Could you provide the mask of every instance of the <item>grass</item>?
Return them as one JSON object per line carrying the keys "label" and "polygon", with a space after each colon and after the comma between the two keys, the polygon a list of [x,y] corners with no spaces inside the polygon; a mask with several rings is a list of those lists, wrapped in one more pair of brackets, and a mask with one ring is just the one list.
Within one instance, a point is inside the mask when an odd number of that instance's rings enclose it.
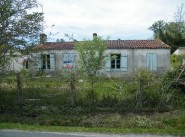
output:
{"label": "grass", "polygon": [[[22,108],[17,105],[17,97],[16,80],[0,82],[0,97],[2,98],[0,101],[0,129],[12,129],[34,131],[72,132],[88,132],[111,133],[121,133],[125,134],[129,133],[144,134],[160,134],[185,135],[185,110],[180,110],[176,111],[176,109],[185,109],[178,104],[184,104],[178,101],[184,102],[184,96],[175,90],[168,92],[171,94],[166,94],[165,98],[161,98],[161,96],[157,90],[159,85],[154,85],[144,89],[143,100],[143,107],[140,111],[136,111],[136,102],[137,98],[138,84],[120,79],[113,80],[121,86],[116,85],[108,79],[102,79],[94,85],[95,91],[95,103],[93,109],[91,107],[92,104],[89,89],[89,85],[88,81],[80,82],[76,79],[76,100],[77,98],[76,106],[71,106],[70,103],[69,80],[63,79],[59,78],[39,78],[23,80],[23,101]],[[163,101],[165,110],[159,111],[158,106],[162,104],[158,101]],[[22,117],[19,116],[19,111],[22,111]],[[22,124],[18,124],[20,120]],[[177,96],[178,98],[172,98]],[[158,113],[160,112],[166,112],[164,113]]]}
{"label": "grass", "polygon": [[[152,113],[148,114],[144,113],[139,113],[141,114],[136,113],[118,114],[114,113],[108,114],[97,114],[91,115],[87,114],[79,117],[81,119],[76,119],[75,115],[68,116],[66,115],[60,115],[56,116],[52,115],[42,115],[34,120],[37,121],[29,124],[29,122],[18,123],[18,121],[14,122],[10,121],[8,122],[1,120],[0,129],[11,129],[31,131],[40,131],[63,132],[87,132],[106,133],[129,134],[127,133],[144,134],[151,134],[168,135],[166,134],[185,136],[185,111],[181,110],[169,112],[161,113]],[[5,117],[1,117],[2,119],[6,119]]]}
{"label": "grass", "polygon": [[30,125],[14,123],[0,123],[0,127],[1,131],[3,129],[23,130],[28,131],[39,131],[56,132],[88,132],[103,133],[107,133],[124,134],[132,133],[139,134],[151,134],[166,135],[170,134],[171,135],[185,135],[185,130],[183,129],[166,128],[162,129],[154,128],[149,129],[137,128],[92,128],[76,127],[52,126],[48,126]]}

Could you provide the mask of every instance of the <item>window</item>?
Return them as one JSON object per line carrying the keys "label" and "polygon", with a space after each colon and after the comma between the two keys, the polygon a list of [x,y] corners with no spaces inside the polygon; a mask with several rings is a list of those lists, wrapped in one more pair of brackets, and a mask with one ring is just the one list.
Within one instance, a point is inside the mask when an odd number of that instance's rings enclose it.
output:
{"label": "window", "polygon": [[127,72],[125,71],[128,71],[128,58],[126,53],[125,52],[123,52],[120,54],[113,53],[115,54],[110,54],[109,58],[108,56],[105,62],[105,71],[118,70]]}
{"label": "window", "polygon": [[147,68],[152,71],[158,70],[157,69],[157,54],[155,53],[148,53],[147,56]]}
{"label": "window", "polygon": [[28,60],[24,60],[23,65],[24,68],[27,69],[28,69]]}
{"label": "window", "polygon": [[55,71],[56,68],[55,63],[56,65],[55,60],[55,54],[54,53],[48,54],[39,54],[39,53],[35,55],[36,59],[36,66],[35,67],[37,71],[44,70]]}
{"label": "window", "polygon": [[73,53],[65,53],[63,56],[63,68],[70,69],[70,68],[74,68],[75,66],[75,54]]}
{"label": "window", "polygon": [[121,67],[121,54],[111,54],[111,69],[120,69]]}
{"label": "window", "polygon": [[42,63],[42,69],[50,69],[50,55],[46,54],[42,54],[44,55],[41,55]]}

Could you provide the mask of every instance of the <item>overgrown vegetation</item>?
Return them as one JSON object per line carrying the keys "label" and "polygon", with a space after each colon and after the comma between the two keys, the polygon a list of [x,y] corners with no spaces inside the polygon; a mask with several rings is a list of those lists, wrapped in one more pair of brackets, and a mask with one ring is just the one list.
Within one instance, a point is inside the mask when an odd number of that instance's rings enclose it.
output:
{"label": "overgrown vegetation", "polygon": [[[178,78],[182,71],[178,71],[176,70],[170,71],[163,75],[155,75],[146,70],[141,70],[129,77],[115,78],[108,78],[98,77],[98,81],[94,85],[94,97],[95,101],[93,110],[92,108],[90,83],[83,77],[75,76],[75,105],[71,105],[70,79],[66,78],[66,75],[60,75],[53,77],[47,77],[43,76],[31,78],[25,71],[21,74],[22,88],[22,94],[18,94],[17,87],[17,78],[13,75],[6,76],[6,75],[1,76],[0,87],[0,122],[3,123],[7,122],[10,123],[18,123],[54,126],[67,126],[90,127],[117,128],[142,128],[146,129],[151,128],[169,128],[184,129],[185,125],[183,121],[185,121],[185,115],[184,111],[185,103],[185,94],[183,89],[174,78]],[[179,79],[183,80],[184,73]],[[140,91],[142,85],[142,94]],[[20,102],[17,98],[22,99]],[[138,100],[140,104],[138,107]]]}

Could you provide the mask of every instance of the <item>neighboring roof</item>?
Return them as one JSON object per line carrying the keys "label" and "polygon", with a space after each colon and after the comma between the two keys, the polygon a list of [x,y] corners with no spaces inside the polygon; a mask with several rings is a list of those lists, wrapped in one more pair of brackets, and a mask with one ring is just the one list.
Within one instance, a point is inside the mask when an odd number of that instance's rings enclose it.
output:
{"label": "neighboring roof", "polygon": [[181,55],[185,54],[185,47],[180,47],[176,50],[175,51],[173,54],[176,55]]}
{"label": "neighboring roof", "polygon": [[[108,40],[106,42],[109,50],[110,49],[168,49],[171,47],[159,40]],[[50,50],[70,50],[74,48],[74,43],[72,42],[64,42],[62,43],[45,43],[44,45],[42,44],[36,46],[35,49]]]}

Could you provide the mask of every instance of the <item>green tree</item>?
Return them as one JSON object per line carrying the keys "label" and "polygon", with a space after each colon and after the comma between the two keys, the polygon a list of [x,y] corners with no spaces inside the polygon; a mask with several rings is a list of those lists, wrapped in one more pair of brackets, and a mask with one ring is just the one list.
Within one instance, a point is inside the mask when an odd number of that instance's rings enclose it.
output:
{"label": "green tree", "polygon": [[35,0],[1,0],[0,3],[0,69],[1,71],[5,68],[8,61],[12,56],[13,52],[18,50],[27,48],[27,47],[35,44],[38,40],[38,36],[42,28],[41,26],[42,26],[41,22],[43,21],[43,13],[34,12],[32,13],[28,13],[29,10],[35,7],[37,7],[37,1]]}
{"label": "green tree", "polygon": [[182,4],[179,8],[178,6],[177,12],[175,14],[174,22],[166,22],[162,20],[155,22],[149,27],[149,31],[150,30],[154,32],[154,37],[155,39],[159,39],[161,40],[172,47],[171,53],[172,51],[172,53],[179,47],[185,46],[185,20],[184,18],[185,14],[184,5]]}
{"label": "green tree", "polygon": [[97,74],[99,70],[103,68],[104,64],[105,55],[104,53],[107,47],[105,41],[100,37],[96,36],[92,39],[94,40],[86,40],[82,42],[76,42],[75,44],[75,48],[79,55],[79,62],[81,69],[88,77],[91,84],[91,93],[93,101],[94,103],[94,83],[96,82],[97,78]]}
{"label": "green tree", "polygon": [[149,30],[152,30],[154,33],[154,38],[156,39],[160,38],[158,39],[164,38],[161,36],[165,35],[166,28],[167,24],[166,25],[165,21],[161,20],[154,22],[154,24],[151,24],[153,25],[149,27]]}

